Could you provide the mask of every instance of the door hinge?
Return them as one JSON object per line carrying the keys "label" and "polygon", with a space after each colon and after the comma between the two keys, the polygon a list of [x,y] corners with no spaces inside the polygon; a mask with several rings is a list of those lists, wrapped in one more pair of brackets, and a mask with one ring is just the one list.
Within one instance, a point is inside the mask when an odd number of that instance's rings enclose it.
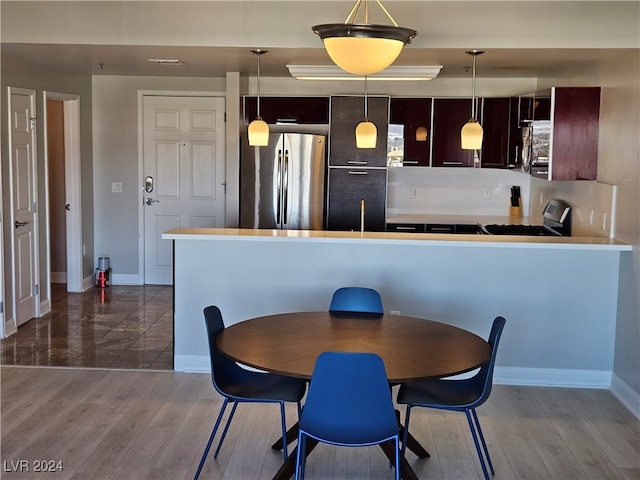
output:
{"label": "door hinge", "polygon": [[4,311],[4,302],[0,302],[0,313],[3,313]]}
{"label": "door hinge", "polygon": [[227,114],[228,113],[224,112],[224,122],[228,121],[227,120]]}
{"label": "door hinge", "polygon": [[31,117],[29,118],[30,124],[30,130],[34,130],[36,127],[36,123],[37,117]]}
{"label": "door hinge", "polygon": [[39,286],[40,285],[36,284],[33,289],[33,293],[35,296],[39,295]]}
{"label": "door hinge", "polygon": [[38,210],[37,202],[33,202],[32,207],[32,212],[37,214]]}

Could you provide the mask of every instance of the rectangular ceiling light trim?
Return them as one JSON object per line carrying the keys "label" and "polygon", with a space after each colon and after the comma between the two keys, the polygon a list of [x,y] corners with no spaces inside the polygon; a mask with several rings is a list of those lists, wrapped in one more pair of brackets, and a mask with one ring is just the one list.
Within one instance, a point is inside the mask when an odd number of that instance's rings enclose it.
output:
{"label": "rectangular ceiling light trim", "polygon": [[[381,81],[426,81],[431,80],[437,76],[442,68],[442,66],[391,66],[378,73],[366,76],[368,80]],[[291,75],[297,79],[302,80],[332,80],[336,81],[351,80],[364,80],[364,76],[355,75],[347,72],[334,65],[286,65]]]}

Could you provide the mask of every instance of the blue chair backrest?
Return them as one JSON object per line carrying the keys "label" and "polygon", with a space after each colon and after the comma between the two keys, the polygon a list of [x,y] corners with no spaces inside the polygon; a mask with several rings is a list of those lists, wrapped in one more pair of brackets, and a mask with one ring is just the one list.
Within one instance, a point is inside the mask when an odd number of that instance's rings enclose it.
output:
{"label": "blue chair backrest", "polygon": [[503,317],[500,316],[495,318],[491,330],[488,341],[491,346],[491,355],[489,361],[483,365],[478,373],[473,379],[477,388],[482,389],[482,393],[479,398],[475,403],[478,406],[485,402],[488,398],[491,392],[493,380],[493,375],[496,359],[498,346],[506,321]]}
{"label": "blue chair backrest", "polygon": [[221,394],[226,395],[225,390],[226,386],[230,385],[244,376],[244,370],[240,367],[231,359],[220,352],[217,346],[216,339],[217,335],[225,329],[221,312],[218,307],[213,305],[205,308],[204,311],[205,323],[207,332],[210,355],[212,381],[214,386]]}
{"label": "blue chair backrest", "polygon": [[351,312],[360,313],[383,314],[384,312],[381,298],[379,293],[375,290],[371,288],[361,287],[342,287],[334,292],[329,308],[329,312]]}
{"label": "blue chair backrest", "polygon": [[373,353],[325,352],[317,357],[299,427],[321,438],[339,443],[355,444],[373,441],[395,435],[399,430],[384,364],[381,357]]}

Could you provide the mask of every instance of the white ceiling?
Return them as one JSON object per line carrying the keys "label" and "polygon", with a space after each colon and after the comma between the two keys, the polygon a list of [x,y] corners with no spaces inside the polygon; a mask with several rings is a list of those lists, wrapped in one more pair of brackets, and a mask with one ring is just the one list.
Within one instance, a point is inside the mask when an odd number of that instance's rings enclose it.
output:
{"label": "white ceiling", "polygon": [[[287,64],[332,64],[319,39],[309,28],[315,23],[342,22],[354,0],[218,0],[196,1],[19,1],[1,0],[1,55],[81,74],[106,75],[224,77],[227,71],[255,76],[256,60],[250,49],[257,48],[269,50],[261,59],[261,76],[288,77]],[[597,61],[640,46],[639,1],[492,0],[384,0],[398,22],[416,29],[420,33],[401,53],[395,65],[443,65],[440,77],[466,77],[471,59],[464,51],[478,48],[486,51],[477,61],[479,77],[510,78],[540,77],[572,64]],[[185,63],[181,66],[159,65],[148,62],[148,58],[178,59]],[[372,12],[379,10],[371,0]],[[384,17],[376,23],[389,23]]]}
{"label": "white ceiling", "polygon": [[[86,45],[2,43],[2,54],[49,67],[81,74],[94,75],[180,76],[203,77],[224,77],[227,72],[239,72],[245,75],[256,75],[256,58],[249,49],[233,47],[214,47],[110,45]],[[477,73],[479,77],[507,78],[512,77],[536,77],[565,65],[597,61],[623,52],[623,49],[490,49],[477,58]],[[439,77],[468,77],[471,57],[461,49],[424,49],[408,45],[394,65],[443,65]],[[261,76],[288,77],[287,64],[332,64],[323,48],[310,49],[272,48],[261,59]],[[179,59],[185,64],[178,66],[157,64],[149,62],[150,58]]]}

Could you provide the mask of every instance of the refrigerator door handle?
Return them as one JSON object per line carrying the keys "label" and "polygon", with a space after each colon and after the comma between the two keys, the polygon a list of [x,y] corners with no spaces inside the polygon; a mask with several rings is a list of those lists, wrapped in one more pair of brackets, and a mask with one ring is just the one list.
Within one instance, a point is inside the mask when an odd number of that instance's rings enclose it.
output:
{"label": "refrigerator door handle", "polygon": [[285,150],[284,161],[283,184],[283,190],[282,188],[284,198],[283,201],[283,225],[286,225],[288,222],[287,216],[288,208],[288,178],[289,158],[289,154],[288,150]]}
{"label": "refrigerator door handle", "polygon": [[277,183],[277,194],[276,217],[276,228],[279,228],[281,225],[281,187],[282,155],[282,150],[278,150],[277,166],[277,170],[276,174],[277,178],[276,184]]}

